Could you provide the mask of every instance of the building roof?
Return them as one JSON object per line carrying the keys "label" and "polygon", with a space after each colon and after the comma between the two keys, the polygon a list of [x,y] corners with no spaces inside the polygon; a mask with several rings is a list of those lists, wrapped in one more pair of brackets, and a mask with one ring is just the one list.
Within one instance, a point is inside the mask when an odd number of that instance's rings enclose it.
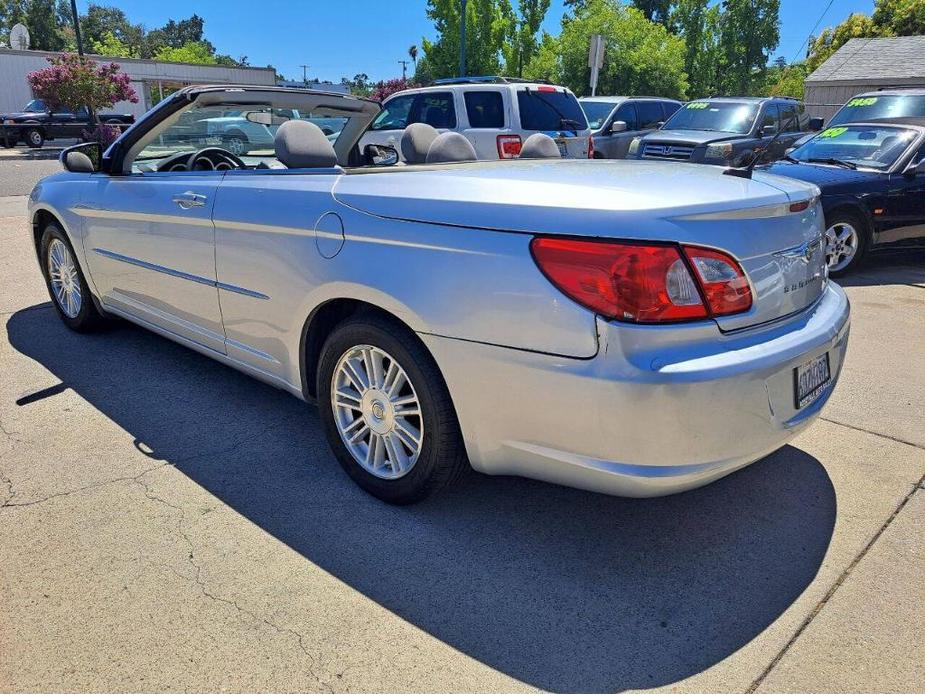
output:
{"label": "building roof", "polygon": [[925,36],[907,36],[905,37],[873,38],[854,38],[849,40],[812,73],[805,79],[806,83],[869,81],[887,84],[901,84],[911,80],[925,80]]}

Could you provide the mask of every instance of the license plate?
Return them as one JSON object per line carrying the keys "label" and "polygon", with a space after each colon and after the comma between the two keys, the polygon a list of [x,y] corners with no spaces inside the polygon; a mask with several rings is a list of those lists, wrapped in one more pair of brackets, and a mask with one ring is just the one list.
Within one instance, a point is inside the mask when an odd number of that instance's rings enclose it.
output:
{"label": "license plate", "polygon": [[828,352],[803,364],[794,369],[795,395],[796,408],[801,409],[815,400],[822,392],[831,379]]}
{"label": "license plate", "polygon": [[567,144],[566,140],[557,137],[555,141],[558,147],[560,154],[563,158],[568,156],[567,148]]}

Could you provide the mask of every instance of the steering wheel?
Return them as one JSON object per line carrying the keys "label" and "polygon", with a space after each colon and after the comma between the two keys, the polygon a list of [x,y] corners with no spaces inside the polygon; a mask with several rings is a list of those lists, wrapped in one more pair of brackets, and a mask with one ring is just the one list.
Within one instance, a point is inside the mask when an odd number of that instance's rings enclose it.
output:
{"label": "steering wheel", "polygon": [[186,171],[197,171],[242,169],[246,168],[246,164],[238,157],[229,151],[222,148],[213,146],[201,149],[191,154],[186,163]]}

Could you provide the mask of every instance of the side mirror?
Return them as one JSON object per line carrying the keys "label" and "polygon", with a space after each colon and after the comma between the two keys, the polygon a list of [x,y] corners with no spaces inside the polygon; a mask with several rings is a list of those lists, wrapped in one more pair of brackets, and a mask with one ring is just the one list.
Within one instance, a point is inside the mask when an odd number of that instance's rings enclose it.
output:
{"label": "side mirror", "polygon": [[817,132],[821,130],[824,126],[824,119],[820,117],[814,117],[809,119],[808,126],[808,130],[813,132]]}
{"label": "side mirror", "polygon": [[93,173],[99,170],[102,154],[102,147],[99,142],[88,142],[72,146],[65,149],[61,152],[60,159],[61,164],[67,171],[75,173]]}
{"label": "side mirror", "polygon": [[626,122],[621,120],[612,122],[610,129],[610,133],[618,133],[626,131],[628,126]]}
{"label": "side mirror", "polygon": [[903,172],[904,176],[913,177],[925,174],[925,157],[916,163],[910,163]]}
{"label": "side mirror", "polygon": [[658,121],[656,124],[656,128],[659,129],[660,129],[665,125],[665,121]]}
{"label": "side mirror", "polygon": [[762,127],[761,132],[761,136],[764,137],[776,135],[778,131],[778,127],[771,125],[767,125]]}
{"label": "side mirror", "polygon": [[399,159],[399,155],[397,149],[391,146],[383,145],[369,144],[364,148],[363,155],[364,159],[368,165],[379,166],[392,166],[398,163]]}
{"label": "side mirror", "polygon": [[785,156],[790,156],[796,149],[796,147],[790,147],[785,150]]}

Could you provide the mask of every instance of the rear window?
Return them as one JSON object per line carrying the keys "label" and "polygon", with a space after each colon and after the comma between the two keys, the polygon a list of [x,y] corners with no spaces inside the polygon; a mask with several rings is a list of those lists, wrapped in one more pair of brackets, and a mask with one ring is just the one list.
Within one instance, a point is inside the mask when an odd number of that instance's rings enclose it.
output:
{"label": "rear window", "polygon": [[540,131],[575,131],[587,129],[588,125],[585,115],[577,99],[570,93],[554,89],[549,90],[525,89],[517,92],[521,124],[521,129]]}
{"label": "rear window", "polygon": [[464,94],[467,115],[470,127],[475,128],[504,128],[504,121],[503,97],[499,91],[471,91]]}

